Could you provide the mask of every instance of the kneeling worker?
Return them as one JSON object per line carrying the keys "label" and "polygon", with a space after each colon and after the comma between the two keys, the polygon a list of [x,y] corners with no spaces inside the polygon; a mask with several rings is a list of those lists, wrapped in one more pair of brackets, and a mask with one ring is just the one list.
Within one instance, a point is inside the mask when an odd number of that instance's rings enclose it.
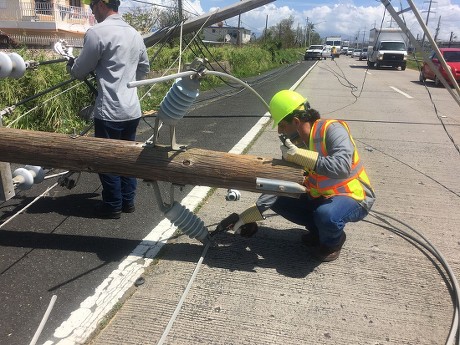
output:
{"label": "kneeling worker", "polygon": [[321,119],[318,111],[311,108],[306,98],[294,91],[284,90],[275,94],[270,103],[270,112],[275,126],[278,126],[278,132],[286,138],[281,148],[283,159],[305,168],[304,184],[308,192],[299,198],[261,194],[255,205],[238,215],[238,220],[233,226],[233,230],[243,236],[250,236],[257,231],[256,221],[263,220],[262,213],[269,208],[289,221],[306,227],[308,232],[302,236],[302,242],[311,248],[314,255],[321,261],[332,261],[338,258],[341,249],[346,239],[344,228],[346,223],[362,220],[368,213],[375,199],[375,194],[357,151],[356,146],[346,123],[338,120]]}

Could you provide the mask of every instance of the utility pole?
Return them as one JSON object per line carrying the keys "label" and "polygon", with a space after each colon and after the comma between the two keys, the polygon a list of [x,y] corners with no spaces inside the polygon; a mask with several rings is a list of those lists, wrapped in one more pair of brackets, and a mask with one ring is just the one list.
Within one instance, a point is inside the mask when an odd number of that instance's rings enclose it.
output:
{"label": "utility pole", "polygon": [[306,48],[309,47],[309,19],[307,16],[306,20],[306,24],[305,39],[305,46]]}
{"label": "utility pole", "polygon": [[[24,164],[26,162],[33,165],[48,166],[72,171],[101,172],[119,175],[136,177],[141,179],[163,181],[187,185],[198,185],[222,188],[235,188],[259,193],[256,183],[257,178],[277,179],[301,184],[303,179],[302,169],[297,166],[292,166],[281,160],[250,155],[242,155],[194,148],[190,148],[185,151],[173,151],[168,147],[155,146],[151,147],[146,146],[141,142],[134,142],[81,136],[77,138],[62,134],[4,128],[0,127],[0,161]],[[74,151],[72,155],[67,154]]]}
{"label": "utility pole", "polygon": [[365,37],[366,33],[366,28],[364,27],[363,31],[362,46],[363,52],[364,50]]}
{"label": "utility pole", "polygon": [[452,43],[453,37],[453,31],[451,31],[450,36],[448,47],[450,48]]}
{"label": "utility pole", "polygon": [[183,19],[182,6],[182,0],[178,0],[178,10],[179,20],[181,23]]}
{"label": "utility pole", "polygon": [[265,31],[264,37],[264,41],[266,41],[267,37],[268,23],[268,15],[266,15]]}
{"label": "utility pole", "polygon": [[[428,26],[429,17],[431,12],[431,8],[432,6],[433,0],[430,0],[429,3],[428,11],[427,12],[427,16],[426,20],[425,25]],[[424,49],[424,44],[425,36],[425,32],[424,31],[422,38],[421,44],[422,46],[423,51]]]}
{"label": "utility pole", "polygon": [[[272,2],[276,0],[248,0],[226,7],[211,14],[207,14],[186,20],[183,25],[182,33],[185,34],[193,32],[205,25],[212,25],[230,18],[236,17],[238,14],[247,12],[251,10]],[[180,30],[175,30],[175,26],[171,26],[143,35],[144,42],[147,47],[150,47],[159,42],[167,37],[178,37],[180,33]]]}
{"label": "utility pole", "polygon": [[434,39],[435,43],[437,40],[437,39],[439,32],[440,28],[441,16],[439,16],[438,23],[435,34]]}
{"label": "utility pole", "polygon": [[[241,21],[241,14],[239,14],[238,17],[238,23],[237,36],[238,34],[237,39],[237,46],[240,46],[241,44],[241,33],[240,29]],[[243,0],[239,0],[241,1]]]}

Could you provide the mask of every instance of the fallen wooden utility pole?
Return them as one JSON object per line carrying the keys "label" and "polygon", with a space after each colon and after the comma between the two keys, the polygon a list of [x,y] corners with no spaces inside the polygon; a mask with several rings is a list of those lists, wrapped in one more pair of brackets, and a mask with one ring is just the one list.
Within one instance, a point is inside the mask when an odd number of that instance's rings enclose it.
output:
{"label": "fallen wooden utility pole", "polygon": [[109,173],[149,180],[165,181],[183,185],[198,185],[222,188],[235,188],[248,191],[260,192],[256,187],[256,178],[278,179],[302,184],[303,172],[299,167],[288,166],[284,161],[274,159],[248,155],[241,155],[195,148],[191,148],[184,151],[172,151],[165,147],[144,146],[144,143],[105,139],[82,136],[74,137],[62,134],[4,128],[0,128],[0,161],[41,166],[49,168],[58,168],[74,171],[81,171],[97,173]]}
{"label": "fallen wooden utility pole", "polygon": [[[244,0],[218,10],[185,21],[182,30],[182,34],[185,34],[201,30],[203,26],[209,26],[233,17],[272,2],[276,0]],[[180,26],[169,26],[161,29],[155,32],[146,34],[143,37],[145,45],[149,47],[166,38],[178,37],[180,34]]]}

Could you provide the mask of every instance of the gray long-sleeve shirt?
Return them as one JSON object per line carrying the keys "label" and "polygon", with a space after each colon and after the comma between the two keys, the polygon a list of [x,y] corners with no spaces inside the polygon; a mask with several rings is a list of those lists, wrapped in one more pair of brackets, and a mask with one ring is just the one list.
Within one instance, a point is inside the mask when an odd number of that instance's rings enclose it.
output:
{"label": "gray long-sleeve shirt", "polygon": [[[326,129],[326,146],[328,154],[327,156],[322,156],[320,151],[315,170],[316,173],[333,179],[339,179],[348,178],[350,175],[354,150],[354,146],[352,142],[349,134],[345,127],[339,122],[334,122]],[[375,200],[375,194],[371,187],[361,181],[367,197],[359,203],[369,211]]]}
{"label": "gray long-sleeve shirt", "polygon": [[125,22],[119,14],[115,14],[108,17],[102,22],[88,29],[84,38],[84,45],[79,55],[75,60],[70,72],[73,77],[82,80],[91,72],[95,70],[98,87],[98,95],[95,103],[94,118],[117,122],[135,119],[141,117],[141,110],[136,88],[127,88],[128,82],[141,79],[150,71],[146,47],[141,36],[135,29]]}

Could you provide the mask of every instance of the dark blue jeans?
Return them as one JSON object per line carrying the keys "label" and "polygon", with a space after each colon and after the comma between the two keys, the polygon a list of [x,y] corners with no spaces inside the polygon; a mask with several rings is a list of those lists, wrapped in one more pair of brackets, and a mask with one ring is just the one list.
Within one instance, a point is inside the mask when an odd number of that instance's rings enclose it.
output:
{"label": "dark blue jeans", "polygon": [[[136,178],[119,176],[110,174],[98,174],[103,187],[102,194],[102,198],[106,206],[116,211],[121,210],[123,205],[128,206],[134,204],[135,195],[137,184]],[[120,122],[105,121],[98,119],[94,119],[95,137],[113,139],[133,141],[135,140],[137,127],[141,118]]]}
{"label": "dark blue jeans", "polygon": [[298,199],[289,197],[268,195],[262,194],[256,202],[259,211],[263,212],[269,208],[286,219],[294,223],[305,226],[311,232],[319,235],[320,243],[332,247],[339,243],[346,223],[361,221],[369,212],[352,198],[345,196],[336,196],[329,198],[312,198],[305,194]]}

